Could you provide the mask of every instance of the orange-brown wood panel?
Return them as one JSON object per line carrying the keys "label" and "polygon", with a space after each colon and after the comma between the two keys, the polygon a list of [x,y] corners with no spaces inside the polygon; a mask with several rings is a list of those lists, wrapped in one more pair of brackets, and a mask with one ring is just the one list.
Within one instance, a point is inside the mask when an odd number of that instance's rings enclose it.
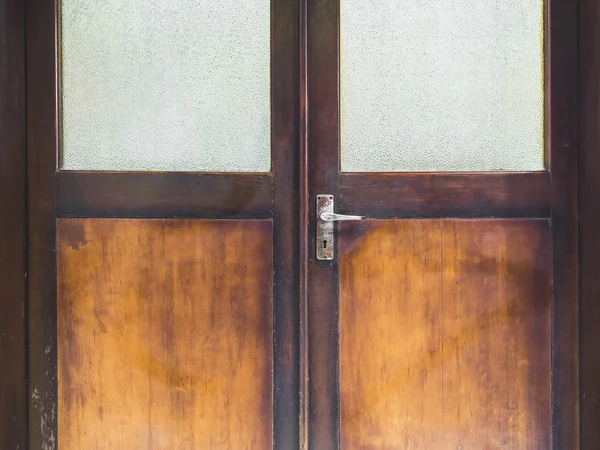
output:
{"label": "orange-brown wood panel", "polygon": [[58,439],[61,450],[100,449],[266,449],[272,446],[272,222],[267,220],[187,220],[59,219],[57,228],[58,326]]}
{"label": "orange-brown wood panel", "polygon": [[340,230],[340,440],[342,449],[550,449],[550,249],[548,220],[381,220],[341,225]]}
{"label": "orange-brown wood panel", "polygon": [[350,449],[419,448],[416,444],[436,442],[442,420],[442,382],[439,357],[441,299],[440,224],[432,221],[370,221],[342,227],[340,234],[340,387],[341,447]]}
{"label": "orange-brown wood panel", "polygon": [[442,328],[444,396],[444,428],[447,432],[446,440],[465,448],[551,449],[551,387],[550,342],[551,334],[550,243],[548,220],[509,221],[485,220],[481,221],[443,221],[443,323]]}

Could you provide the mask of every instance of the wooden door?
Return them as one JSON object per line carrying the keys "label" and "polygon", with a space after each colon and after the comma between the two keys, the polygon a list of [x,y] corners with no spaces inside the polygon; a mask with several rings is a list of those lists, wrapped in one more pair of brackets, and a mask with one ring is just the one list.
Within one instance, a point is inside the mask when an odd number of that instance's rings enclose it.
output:
{"label": "wooden door", "polygon": [[28,282],[29,376],[29,449],[257,449],[298,447],[298,276],[299,227],[298,212],[298,6],[296,1],[256,1],[237,6],[220,2],[76,2],[26,1],[29,260]]}
{"label": "wooden door", "polygon": [[[528,16],[493,16],[508,22],[485,22],[486,8],[471,4],[472,14],[454,16],[431,5],[384,2],[380,11],[366,1],[269,1],[254,15],[240,7],[230,17],[222,7],[208,12],[231,55],[251,44],[252,20],[263,18],[262,41],[242,61],[192,66],[196,53],[216,49],[185,38],[187,32],[201,32],[195,13],[167,9],[160,1],[138,8],[143,20],[128,20],[133,11],[117,3],[28,2],[25,8],[27,103],[29,448],[304,448],[317,449],[462,448],[579,448],[577,277],[577,166],[576,7],[562,0],[526,4]],[[409,58],[391,71],[404,91],[384,91],[372,102],[361,102],[352,92],[377,92],[379,77],[395,60],[390,25],[402,30],[416,20],[426,30],[455,30],[462,43],[514,38],[514,20],[529,40],[515,57],[516,42],[493,60],[531,63],[529,50],[539,48],[539,79],[517,70],[512,78],[487,78],[452,61],[457,48],[437,51],[445,35],[413,35],[401,49]],[[419,154],[409,154],[400,166],[371,164],[420,147],[413,142],[440,142],[439,149],[457,147],[452,136],[500,136],[523,123],[530,116],[524,143],[539,140],[544,159],[522,165],[424,168]],[[432,120],[427,131],[416,128],[411,145],[394,147],[393,122],[370,123],[363,134],[383,137],[368,156],[343,151],[360,149],[361,130],[348,116],[377,118],[382,106],[393,108],[398,95],[424,102],[409,104],[413,126],[443,103],[446,125],[475,99],[493,98],[505,109],[479,107],[471,120],[485,130],[448,134]],[[210,126],[205,137],[233,135],[268,149],[267,166],[240,152],[214,166],[191,162],[152,166],[186,154],[171,141],[193,150],[202,145],[170,139],[195,124],[171,119],[199,113]],[[362,215],[369,219],[336,225],[333,261],[316,259],[316,195],[332,195],[337,213]],[[251,84],[258,59],[268,84],[267,109],[259,107]],[[436,62],[455,71],[442,88],[423,78]],[[350,22],[369,32],[346,48],[339,35]],[[64,97],[66,73],[81,81],[78,103]],[[492,154],[506,149],[474,140],[464,152]],[[164,29],[142,44],[131,39],[164,18]],[[97,158],[108,144],[119,151],[121,167]],[[74,148],[92,159],[65,159],[65,148],[84,136],[90,138]],[[237,103],[215,74],[223,73],[245,104]],[[471,62],[488,54],[484,45],[464,49]],[[182,44],[182,53],[173,58],[159,37]],[[91,136],[88,127],[100,123],[113,132]],[[64,55],[70,49],[87,64],[70,64]],[[195,82],[195,70],[209,70],[207,83]],[[205,94],[214,111],[191,102]],[[153,95],[160,89],[172,89],[183,108],[168,95]],[[524,117],[520,102],[540,109]],[[354,79],[344,69],[369,69]],[[540,105],[530,103],[538,88],[543,93]],[[381,48],[360,63],[378,39]],[[68,22],[64,13],[77,12],[80,21]],[[134,64],[141,57],[152,65],[143,70]],[[157,159],[139,163],[145,149]],[[522,147],[513,144],[511,155],[520,159]],[[128,88],[128,96],[115,95],[114,87]],[[111,14],[95,16],[99,9],[112,6]],[[240,149],[227,137],[222,148]],[[135,84],[152,73],[150,85]],[[184,25],[169,28],[175,16]],[[111,72],[116,60],[125,70]],[[144,148],[131,142],[161,144]],[[480,91],[462,91],[475,84]]]}
{"label": "wooden door", "polygon": [[[573,2],[557,0],[496,5],[479,3],[401,2],[307,1],[307,40],[309,225],[307,317],[308,355],[302,374],[308,385],[308,449],[579,449],[577,274],[577,245],[576,12]],[[365,216],[366,220],[340,222],[335,228],[334,243],[315,240],[316,228],[324,223],[314,201],[318,195],[330,195],[338,214]],[[316,248],[333,244],[332,260],[318,260]]]}

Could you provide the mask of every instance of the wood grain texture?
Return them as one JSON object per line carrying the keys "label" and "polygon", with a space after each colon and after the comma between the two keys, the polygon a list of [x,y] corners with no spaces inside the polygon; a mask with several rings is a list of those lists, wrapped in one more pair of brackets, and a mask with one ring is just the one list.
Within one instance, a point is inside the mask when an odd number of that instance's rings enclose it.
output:
{"label": "wood grain texture", "polygon": [[25,0],[26,75],[27,145],[28,258],[27,262],[28,330],[28,385],[29,389],[28,428],[30,449],[57,450],[56,331],[56,284],[55,175],[57,155],[56,76],[55,15],[55,1]]}
{"label": "wood grain texture", "polygon": [[442,221],[443,319],[442,329],[444,393],[444,427],[451,431],[451,440],[466,448],[550,449],[551,393],[550,359],[551,336],[550,243],[548,220],[504,222],[498,221]]}
{"label": "wood grain texture", "polygon": [[341,210],[379,219],[388,218],[489,217],[512,218],[530,217],[543,218],[550,218],[551,194],[549,172],[532,172],[530,173],[477,173],[465,174],[447,173],[339,173],[338,207]]}
{"label": "wood grain texture", "polygon": [[58,436],[60,449],[210,449],[266,449],[272,447],[272,337],[272,221],[233,221],[92,219],[59,219],[57,228],[58,312]]}
{"label": "wood grain texture", "polygon": [[27,444],[27,404],[26,309],[26,132],[25,85],[25,48],[24,41],[25,25],[24,4],[19,0],[0,0],[0,288],[0,449],[25,449]]}
{"label": "wood grain texture", "polygon": [[600,343],[600,164],[600,76],[600,2],[593,0],[581,0],[579,4],[579,103],[580,125],[579,195],[580,219],[579,227],[580,277],[580,365],[581,439],[581,449],[600,449],[600,361],[598,343]]}
{"label": "wood grain texture", "polygon": [[342,226],[340,232],[340,376],[341,449],[551,449],[550,370],[550,242],[548,220],[436,220],[404,221],[370,221]]}
{"label": "wood grain texture", "polygon": [[315,197],[320,194],[337,194],[339,159],[339,137],[338,56],[339,36],[337,24],[339,8],[338,1],[305,0],[306,12],[306,83],[308,89],[306,93],[307,135],[308,204],[303,206],[308,209],[308,259],[307,294],[309,298],[307,310],[308,393],[308,449],[337,450],[339,446],[339,416],[338,399],[337,354],[338,336],[337,303],[338,272],[337,261],[317,261],[315,254]]}
{"label": "wood grain texture", "polygon": [[106,172],[60,171],[57,175],[57,217],[128,217],[151,218],[268,218],[272,216],[273,191],[273,177],[269,174],[253,173],[196,173],[174,172]]}
{"label": "wood grain texture", "polygon": [[372,221],[344,227],[340,229],[340,379],[341,449],[392,449],[431,448],[439,442],[442,424],[441,319],[441,234],[439,221]]}
{"label": "wood grain texture", "polygon": [[547,121],[549,150],[548,154],[552,188],[551,214],[552,226],[552,297],[553,301],[552,322],[553,337],[552,357],[553,390],[552,394],[553,446],[559,449],[577,449],[581,448],[580,433],[580,404],[579,311],[578,198],[578,33],[578,2],[570,0],[550,0],[547,9],[549,22],[546,36],[547,59],[550,63],[547,72]]}
{"label": "wood grain texture", "polygon": [[299,218],[300,204],[299,192],[300,184],[298,161],[298,100],[299,93],[298,82],[298,0],[279,0],[271,3],[271,73],[272,147],[274,254],[274,393],[274,450],[298,450],[300,437],[299,408],[299,323],[300,319],[299,300],[300,273],[299,262],[300,240],[299,228],[303,225]]}
{"label": "wood grain texture", "polygon": [[299,450],[308,450],[309,446],[310,373],[309,365],[309,269],[310,223],[309,205],[310,201],[309,188],[309,151],[308,144],[309,140],[308,125],[308,70],[307,45],[308,41],[307,30],[307,0],[298,0],[298,16],[299,34],[298,38],[299,60],[299,145],[298,152],[299,188],[298,192],[299,196],[299,281],[299,340],[300,344],[299,363]]}

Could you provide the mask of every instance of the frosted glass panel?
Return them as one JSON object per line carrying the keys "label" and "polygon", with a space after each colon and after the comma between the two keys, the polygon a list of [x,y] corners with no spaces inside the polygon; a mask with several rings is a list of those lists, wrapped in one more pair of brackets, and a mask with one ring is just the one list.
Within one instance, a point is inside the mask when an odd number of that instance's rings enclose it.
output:
{"label": "frosted glass panel", "polygon": [[209,0],[61,0],[62,102],[62,169],[86,170],[248,171],[270,171],[270,0],[241,0],[231,1]]}
{"label": "frosted glass panel", "polygon": [[543,0],[445,0],[381,0],[376,2],[360,0],[341,0],[341,166],[344,171],[533,171],[544,169],[543,16]]}

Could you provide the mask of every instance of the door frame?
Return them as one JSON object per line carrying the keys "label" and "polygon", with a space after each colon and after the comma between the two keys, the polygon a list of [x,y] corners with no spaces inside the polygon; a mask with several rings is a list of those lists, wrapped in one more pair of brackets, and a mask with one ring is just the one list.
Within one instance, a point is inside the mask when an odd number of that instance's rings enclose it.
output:
{"label": "door frame", "polygon": [[26,309],[26,238],[26,163],[25,46],[24,35],[25,31],[24,4],[18,0],[0,0],[0,192],[0,361],[4,361],[0,370],[0,448],[6,449],[27,448],[27,368]]}
{"label": "door frame", "polygon": [[593,0],[579,0],[579,48],[578,75],[579,87],[578,98],[579,106],[579,238],[580,348],[580,385],[581,449],[600,449],[600,360],[598,346],[600,338],[600,164],[600,2]]}
{"label": "door frame", "polygon": [[[34,171],[27,174],[27,146],[32,145],[30,133],[32,116],[47,114],[43,123],[48,126],[48,108],[43,114],[44,104],[34,103],[36,77],[43,77],[42,67],[32,59],[26,66],[26,32],[28,36],[27,50],[35,52],[43,49],[32,45],[31,36],[50,1],[34,5],[33,1],[24,2],[17,0],[0,0],[0,101],[0,129],[2,137],[0,160],[0,272],[0,327],[1,357],[5,362],[0,372],[0,446],[7,448],[28,448],[28,417],[37,413],[29,403],[32,393],[27,390],[27,357],[36,350],[27,335],[28,304],[25,275],[32,270],[32,257],[39,255],[44,244],[33,232],[32,215],[26,212],[27,177],[40,177],[37,183],[48,183],[47,176]],[[579,178],[578,182],[580,319],[579,326],[580,360],[580,433],[582,450],[600,447],[600,407],[596,401],[600,396],[600,363],[596,357],[597,343],[600,339],[600,284],[595,280],[600,279],[600,232],[600,210],[597,206],[600,199],[600,81],[600,4],[592,0],[579,0],[578,26],[579,46],[576,54],[564,56],[572,63],[563,70],[578,80],[577,104],[579,147]],[[289,144],[290,151],[281,157],[288,161],[290,173],[274,172],[287,185],[286,189],[297,190],[301,199],[280,219],[297,228],[299,250],[288,256],[290,264],[305,269],[308,253],[313,245],[308,239],[308,210],[301,205],[308,205],[307,179],[308,169],[307,113],[308,109],[306,52],[307,48],[306,20],[307,0],[298,0],[300,14],[284,25],[293,30],[288,37],[290,44],[298,47],[301,58],[281,59],[278,70],[284,70],[287,63],[294,73],[278,89],[290,89],[298,107],[292,114],[297,125],[296,141]],[[299,429],[301,449],[306,447],[309,411],[305,396],[307,389],[307,304],[308,300],[306,272],[301,270],[298,276],[299,293],[288,285],[289,294],[300,301],[299,309],[290,302],[276,313],[277,320],[287,318],[291,325],[278,341],[290,340],[285,344],[287,358],[298,356],[301,367],[287,380],[299,388]],[[48,161],[34,160],[36,153],[29,153],[30,163],[42,168]],[[37,200],[38,206],[48,212],[47,198]],[[569,26],[577,26],[570,15]],[[556,194],[565,195],[557,185]],[[46,229],[44,236],[50,236],[50,230]],[[26,80],[30,83],[26,94]],[[37,45],[45,46],[39,39]],[[273,5],[283,4],[274,0]],[[286,361],[295,367],[294,361]]]}

